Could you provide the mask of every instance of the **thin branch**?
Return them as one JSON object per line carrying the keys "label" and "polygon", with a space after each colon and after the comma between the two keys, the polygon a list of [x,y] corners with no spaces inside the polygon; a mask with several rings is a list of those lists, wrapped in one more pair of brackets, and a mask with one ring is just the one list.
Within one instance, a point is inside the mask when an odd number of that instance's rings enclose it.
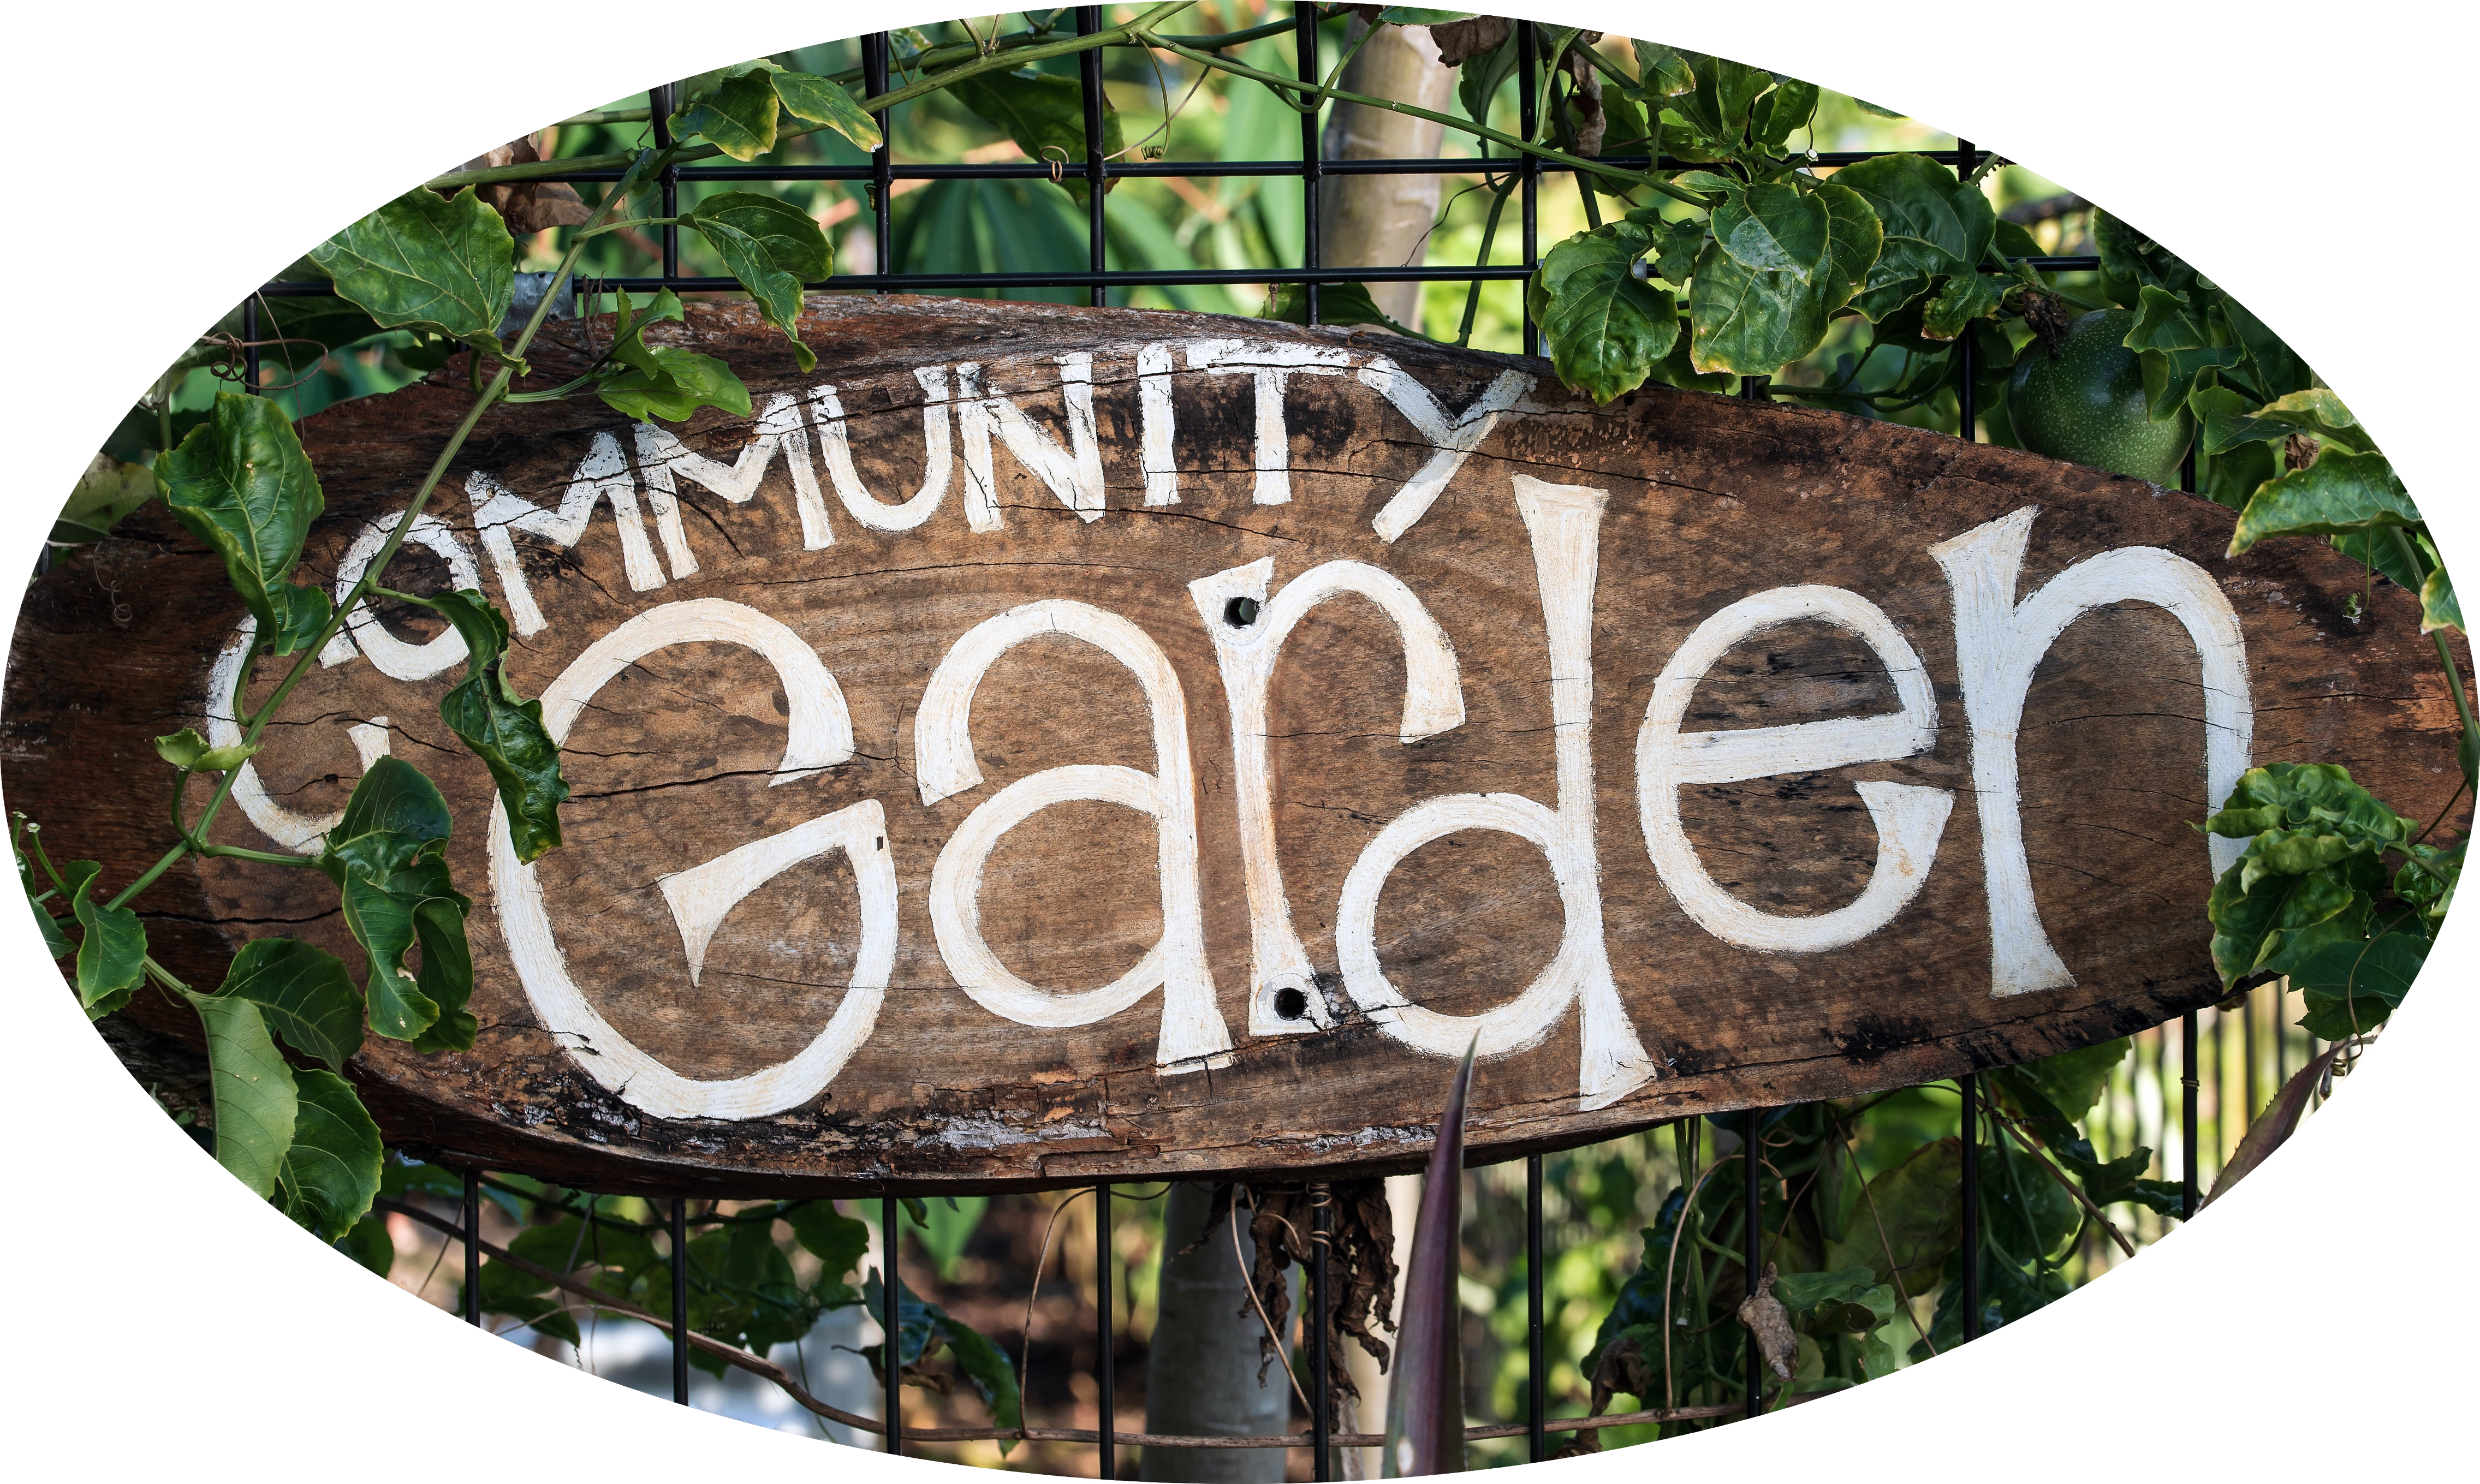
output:
{"label": "thin branch", "polygon": [[2046,1143],[2040,1140],[2036,1131],[2029,1130],[2018,1120],[1993,1110],[1998,1123],[2028,1155],[2074,1197],[2091,1218],[2100,1224],[2128,1257],[2135,1256],[2135,1249],[2131,1241],[2112,1224],[2076,1182],[2054,1164],[2046,1152]]}
{"label": "thin branch", "polygon": [[1856,1139],[1844,1145],[1855,1176],[1861,1180],[1861,1190],[1870,1206],[1873,1221],[1878,1232],[1888,1261],[1890,1279],[1902,1302],[1903,1313],[1933,1358],[1938,1352],[1926,1330],[1922,1326],[1900,1276],[1900,1271],[1869,1182],[1857,1160]]}

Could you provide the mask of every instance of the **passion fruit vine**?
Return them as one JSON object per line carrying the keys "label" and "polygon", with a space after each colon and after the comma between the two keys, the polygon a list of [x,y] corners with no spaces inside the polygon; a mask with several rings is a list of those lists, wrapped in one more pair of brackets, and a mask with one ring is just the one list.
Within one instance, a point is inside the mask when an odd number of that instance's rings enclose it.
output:
{"label": "passion fruit vine", "polygon": [[2137,320],[2131,310],[2111,309],[2090,312],[2073,320],[2053,350],[2036,343],[2025,348],[2011,375],[2006,406],[2017,440],[2025,449],[2160,484],[2173,483],[2192,434],[2192,419],[2183,408],[2172,421],[2151,421],[2138,353],[2122,344]]}

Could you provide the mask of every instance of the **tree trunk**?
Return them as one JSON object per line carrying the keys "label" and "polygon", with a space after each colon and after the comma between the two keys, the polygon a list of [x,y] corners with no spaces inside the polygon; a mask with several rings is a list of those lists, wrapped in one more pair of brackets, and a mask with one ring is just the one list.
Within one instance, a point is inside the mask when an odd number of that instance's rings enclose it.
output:
{"label": "tree trunk", "polygon": [[[1321,262],[1330,266],[1402,267],[1417,262],[1437,215],[1441,176],[1422,175],[1330,175],[1323,178],[1320,200]],[[1352,60],[1339,86],[1344,90],[1444,113],[1453,104],[1457,72],[1439,64],[1437,50],[1426,27],[1388,26]],[[1443,126],[1389,111],[1339,103],[1331,112],[1323,141],[1327,159],[1399,159],[1434,157],[1441,143]],[[1421,284],[1405,282],[1369,284],[1371,294],[1382,311],[1408,327],[1420,328]],[[1356,40],[1365,28],[1356,18],[1351,28]]]}
{"label": "tree trunk", "polygon": [[[1214,1186],[1206,1183],[1175,1183],[1165,1199],[1158,1315],[1149,1357],[1147,1428],[1150,1432],[1198,1436],[1267,1435],[1286,1430],[1292,1404],[1285,1354],[1258,1379],[1262,1324],[1249,1298],[1247,1272],[1255,1251],[1245,1222],[1239,1224],[1239,1253],[1235,1255],[1229,1230],[1221,1223],[1197,1249],[1182,1256],[1178,1249],[1196,1241],[1211,1208]],[[1286,1451],[1279,1448],[1209,1449],[1148,1447],[1143,1453],[1141,1478],[1183,1484],[1279,1484],[1285,1475]]]}
{"label": "tree trunk", "polygon": [[[1345,1362],[1359,1394],[1355,1430],[1366,1433],[1383,1433],[1393,1367],[1382,1374],[1376,1360],[1354,1343],[1342,1347]],[[1386,1200],[1392,1214],[1392,1262],[1398,1274],[1408,1270],[1411,1243],[1417,1221],[1423,1176],[1411,1174],[1386,1177]],[[1377,1448],[1339,1449],[1342,1465],[1339,1475],[1346,1479],[1376,1479],[1382,1476],[1381,1450]],[[1402,1318],[1403,1289],[1399,1282],[1394,1305],[1388,1315],[1390,1337],[1399,1331]]]}

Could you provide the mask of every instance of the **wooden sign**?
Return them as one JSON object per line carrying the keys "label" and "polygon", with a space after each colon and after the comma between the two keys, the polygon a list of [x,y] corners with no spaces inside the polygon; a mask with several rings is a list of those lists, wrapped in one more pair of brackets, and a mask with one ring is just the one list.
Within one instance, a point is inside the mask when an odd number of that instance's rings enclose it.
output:
{"label": "wooden sign", "polygon": [[[1564,394],[1545,365],[1391,337],[1175,314],[841,296],[812,303],[813,375],[740,307],[697,307],[679,342],[726,357],[753,385],[755,417],[633,426],[593,400],[494,410],[414,533],[401,587],[478,586],[515,624],[510,672],[567,748],[566,847],[526,866],[507,849],[487,778],[437,719],[462,643],[414,609],[357,612],[240,781],[217,832],[232,842],[313,852],[365,765],[395,753],[439,780],[460,822],[449,858],[470,895],[480,1036],[471,1053],[428,1058],[374,1037],[356,1069],[392,1138],[596,1188],[769,1191],[1017,1186],[1239,1169],[1408,1168],[1424,1156],[1456,1058],[1479,1039],[1469,1139],[1481,1158],[1580,1142],[1685,1113],[1859,1093],[2082,1046],[2216,1000],[2204,901],[2235,848],[2191,829],[2253,759],[2338,761],[2406,811],[2435,812],[2452,787],[2452,710],[2400,593],[2347,610],[2365,575],[2324,547],[2289,540],[2228,561],[2229,511],[2133,480],[1824,411],[1650,388],[1600,411]],[[225,742],[248,623],[213,560],[168,528],[54,572],[28,601],[8,678],[10,804],[102,846],[118,880],[163,848],[150,737],[188,721]],[[335,407],[302,428],[330,501],[304,564],[340,592],[358,576],[469,399],[445,384]],[[296,931],[359,963],[319,877],[222,860],[177,872],[143,901],[156,941],[203,964],[253,935]],[[168,688],[189,711],[132,704]]]}

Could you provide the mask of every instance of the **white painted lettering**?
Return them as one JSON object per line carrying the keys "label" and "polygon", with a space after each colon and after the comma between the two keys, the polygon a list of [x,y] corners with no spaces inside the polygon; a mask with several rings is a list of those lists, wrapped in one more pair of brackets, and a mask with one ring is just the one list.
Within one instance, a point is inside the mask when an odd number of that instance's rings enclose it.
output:
{"label": "white painted lettering", "polygon": [[[2002,996],[2071,985],[2075,979],[2050,945],[2040,922],[2022,833],[2017,746],[2022,712],[2035,665],[2066,628],[2090,609],[2116,601],[2144,601],[2166,609],[2183,624],[2200,653],[2206,727],[2205,768],[2209,808],[2225,799],[2250,762],[2253,724],[2243,637],[2236,614],[2211,576],[2193,563],[2160,549],[2125,547],[2068,567],[2020,604],[2015,600],[2022,559],[2039,507],[2028,506],[1928,549],[1948,576],[1953,598],[1957,663],[1972,732],[1973,781],[1979,818],[1992,942],[1992,994]],[[2216,874],[2235,860],[2248,842],[2215,837],[2209,842]]]}
{"label": "white painted lettering", "polygon": [[[1918,655],[1879,607],[1845,590],[1821,585],[1776,588],[1735,602],[1699,625],[1658,677],[1637,745],[1639,807],[1648,852],[1660,877],[1693,921],[1726,942],[1766,952],[1816,952],[1848,945],[1887,925],[1918,892],[1927,876],[1953,800],[1949,790],[1875,781],[1855,784],[1878,833],[1876,863],[1868,885],[1854,902],[1827,912],[1796,917],[1766,912],[1739,901],[1710,876],[1681,823],[1678,793],[1687,786],[1803,773],[1913,756],[1933,747],[1937,729],[1935,697]],[[1862,637],[1895,681],[1899,709],[1892,714],[1761,728],[1684,732],[1679,729],[1699,683],[1735,643],[1771,628],[1804,620],[1827,623]]]}
{"label": "white painted lettering", "polygon": [[896,533],[924,525],[942,501],[952,480],[948,382],[944,367],[917,367],[913,374],[926,396],[923,411],[924,467],[921,484],[911,498],[893,506],[881,502],[864,487],[853,463],[844,413],[833,385],[817,386],[811,395],[811,415],[821,440],[830,480],[846,511],[866,529]]}
{"label": "white painted lettering", "polygon": [[[1480,1055],[1498,1058],[1537,1045],[1576,1004],[1583,1016],[1577,1095],[1586,1110],[1606,1107],[1656,1075],[1615,987],[1603,939],[1590,735],[1592,680],[1590,649],[1600,521],[1609,496],[1599,489],[1547,483],[1520,474],[1512,476],[1516,502],[1531,538],[1547,636],[1559,806],[1555,811],[1530,799],[1504,793],[1463,794],[1428,799],[1396,818],[1370,842],[1348,874],[1337,908],[1337,949],[1346,990],[1387,1035],[1436,1058],[1459,1057],[1478,1032]],[[1535,982],[1509,1003],[1477,1016],[1454,1016],[1411,1005],[1384,976],[1376,950],[1375,926],[1379,896],[1397,864],[1420,846],[1465,829],[1505,831],[1539,847],[1553,869],[1566,917],[1559,953]]]}
{"label": "white painted lettering", "polygon": [[1258,505],[1283,504],[1290,500],[1287,423],[1285,417],[1285,392],[1291,375],[1338,375],[1350,368],[1350,353],[1341,346],[1308,345],[1287,343],[1245,343],[1238,340],[1214,339],[1191,342],[1187,349],[1188,369],[1219,374],[1246,374],[1253,377],[1254,400],[1253,465],[1255,475],[1252,500]]}
{"label": "white painted lettering", "polygon": [[1073,352],[1057,356],[1069,440],[1067,448],[1029,418],[1010,397],[983,394],[979,363],[958,364],[958,415],[966,463],[966,499],[969,526],[979,533],[1001,529],[992,454],[992,435],[995,429],[1011,452],[1067,506],[1087,522],[1099,518],[1106,505],[1093,401],[1091,353]]}
{"label": "white painted lettering", "polygon": [[[1282,645],[1309,610],[1330,599],[1351,595],[1372,601],[1393,622],[1404,645],[1408,678],[1399,735],[1406,745],[1452,729],[1465,720],[1457,662],[1446,633],[1408,586],[1381,569],[1352,560],[1329,561],[1303,573],[1268,601],[1274,562],[1268,558],[1191,582],[1188,589],[1214,642],[1230,713],[1239,839],[1252,923],[1253,983],[1249,1028],[1252,1035],[1295,1034],[1327,1027],[1331,1019],[1307,957],[1293,928],[1276,848],[1271,772],[1265,741],[1269,686]],[[1288,1017],[1279,1008],[1287,989],[1298,995],[1301,1010]],[[1253,621],[1240,625],[1234,603],[1257,603]]]}
{"label": "white painted lettering", "polygon": [[[1119,766],[1079,765],[1051,768],[1020,778],[976,807],[956,829],[936,861],[931,882],[931,918],[943,959],[959,986],[979,1005],[1020,1024],[1060,1028],[1090,1024],[1129,1008],[1159,986],[1164,1000],[1157,1044],[1157,1069],[1176,1073],[1228,1064],[1231,1041],[1219,1010],[1205,955],[1199,890],[1195,790],[1181,687],[1166,654],[1143,630],[1124,617],[1073,601],[1048,600],[1025,604],[985,621],[962,636],[932,674],[915,726],[917,775],[925,806],[981,784],[970,730],[970,706],[984,676],[1011,648],[1042,634],[1063,634],[1098,647],[1137,675],[1150,708],[1157,772],[1150,775]],[[1127,973],[1098,989],[1055,991],[1040,988],[1010,972],[991,949],[980,929],[979,901],[984,865],[1005,832],[1042,809],[1076,800],[1096,800],[1131,808],[1155,822],[1163,935]]]}
{"label": "white painted lettering", "polygon": [[[510,959],[544,1029],[575,1051],[577,1064],[622,1100],[659,1117],[739,1119],[762,1116],[804,1104],[826,1087],[873,1030],[891,975],[897,932],[896,882],[880,804],[868,799],[750,845],[659,883],[682,933],[694,984],[715,930],[737,903],[787,868],[840,848],[846,852],[859,889],[863,931],[851,985],[819,1035],[791,1059],[739,1078],[709,1081],[685,1078],[631,1041],[599,1013],[572,979],[551,925],[534,867],[518,859],[509,839],[505,805],[495,800],[490,826],[492,884]],[[684,643],[723,642],[754,649],[772,663],[788,699],[788,742],[772,784],[789,783],[849,759],[853,748],[850,719],[839,687],[814,652],[784,625],[743,604],[705,598],[664,604],[636,615],[587,648],[543,693],[544,724],[554,742],[563,742],[589,699],[621,671],[659,649]]]}

